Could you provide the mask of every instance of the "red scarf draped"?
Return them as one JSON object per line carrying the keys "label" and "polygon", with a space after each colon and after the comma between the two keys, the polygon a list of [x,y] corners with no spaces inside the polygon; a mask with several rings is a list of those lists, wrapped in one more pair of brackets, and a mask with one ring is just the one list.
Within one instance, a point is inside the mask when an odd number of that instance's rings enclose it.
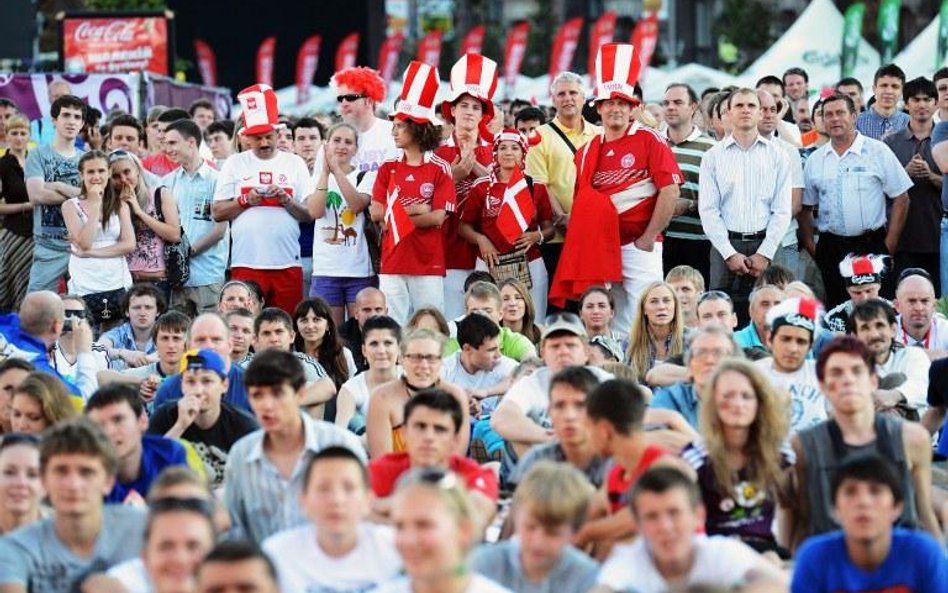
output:
{"label": "red scarf draped", "polygon": [[596,189],[592,188],[592,178],[598,164],[604,136],[599,134],[580,149],[576,156],[577,176],[575,195],[561,257],[549,292],[549,302],[558,307],[564,307],[567,300],[576,300],[588,287],[622,282],[622,262],[620,248],[619,215],[609,195],[626,188],[628,180],[612,186],[608,185]]}

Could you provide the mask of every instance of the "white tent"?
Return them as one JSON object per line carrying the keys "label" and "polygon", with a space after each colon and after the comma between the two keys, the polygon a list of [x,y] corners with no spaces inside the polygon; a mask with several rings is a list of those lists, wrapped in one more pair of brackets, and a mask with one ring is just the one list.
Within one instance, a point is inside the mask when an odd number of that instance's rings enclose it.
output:
{"label": "white tent", "polygon": [[935,63],[936,59],[938,40],[939,17],[937,17],[920,33],[894,58],[894,62],[904,70],[908,81],[919,76],[931,76],[937,68]]}
{"label": "white tent", "polygon": [[[783,36],[742,74],[741,78],[745,84],[752,85],[761,77],[768,75],[781,76],[786,69],[796,66],[804,68],[808,72],[810,89],[818,89],[835,84],[840,78],[840,63],[844,18],[831,0],[813,0]],[[865,83],[871,83],[875,71],[880,63],[879,53],[866,41],[861,39],[854,76]]]}

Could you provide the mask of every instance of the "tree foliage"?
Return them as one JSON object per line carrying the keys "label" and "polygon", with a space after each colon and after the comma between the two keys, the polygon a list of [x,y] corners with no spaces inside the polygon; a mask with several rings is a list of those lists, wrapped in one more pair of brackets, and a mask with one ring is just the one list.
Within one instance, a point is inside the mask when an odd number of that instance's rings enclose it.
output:
{"label": "tree foliage", "polygon": [[724,0],[723,7],[712,28],[713,33],[719,44],[732,44],[737,47],[738,54],[734,63],[729,65],[736,71],[742,71],[770,46],[773,40],[770,23],[772,23],[775,16],[771,9],[759,0]]}

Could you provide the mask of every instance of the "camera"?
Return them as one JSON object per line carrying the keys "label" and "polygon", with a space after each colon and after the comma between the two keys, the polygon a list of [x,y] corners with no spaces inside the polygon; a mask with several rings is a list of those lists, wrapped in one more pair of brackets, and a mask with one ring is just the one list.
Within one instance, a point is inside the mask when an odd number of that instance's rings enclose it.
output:
{"label": "camera", "polygon": [[70,332],[73,330],[73,324],[74,320],[86,319],[86,311],[82,309],[65,310],[65,319],[63,325],[63,333]]}

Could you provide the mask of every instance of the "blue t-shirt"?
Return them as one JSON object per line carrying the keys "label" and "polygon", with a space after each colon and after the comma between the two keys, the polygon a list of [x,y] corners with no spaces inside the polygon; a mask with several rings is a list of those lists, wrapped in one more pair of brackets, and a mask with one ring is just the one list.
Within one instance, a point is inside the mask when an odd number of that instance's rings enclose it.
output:
{"label": "blue t-shirt", "polygon": [[[77,149],[71,158],[67,158],[55,151],[51,145],[45,145],[30,151],[27,156],[24,171],[24,179],[40,178],[47,182],[61,182],[76,187],[80,186],[80,178],[78,164],[83,152]],[[64,250],[68,249],[67,232],[60,205],[43,205],[33,208],[34,216],[33,225],[34,241],[49,247]]]}
{"label": "blue t-shirt", "polygon": [[[164,176],[160,183],[171,191],[177,201],[181,224],[192,245],[214,230],[216,224],[212,217],[211,210],[218,172],[205,163],[191,176],[181,167]],[[202,252],[190,258],[190,277],[186,287],[198,287],[223,282],[227,265],[228,248],[229,243],[227,230],[223,238]]]}
{"label": "blue t-shirt", "polygon": [[650,405],[653,408],[673,410],[681,414],[692,427],[698,431],[700,402],[693,383],[676,383],[656,390]]}
{"label": "blue t-shirt", "polygon": [[948,561],[935,539],[929,533],[896,528],[893,531],[891,548],[886,559],[876,570],[868,572],[855,566],[849,558],[843,533],[838,531],[815,536],[806,541],[797,554],[791,588],[791,593],[946,593],[948,589]]}
{"label": "blue t-shirt", "polygon": [[[931,136],[931,147],[933,148],[941,142],[948,140],[948,121],[944,121],[936,124]],[[941,193],[941,198],[943,209],[948,212],[948,174],[942,175],[943,181]]]}
{"label": "blue t-shirt", "polygon": [[[243,370],[238,364],[232,364],[228,373],[228,388],[223,400],[233,406],[243,410],[253,415],[253,411],[250,407],[243,379]],[[153,409],[158,409],[165,403],[178,400],[183,396],[181,385],[181,375],[177,374],[166,379],[159,388],[153,404]]]}
{"label": "blue t-shirt", "polygon": [[139,477],[131,483],[122,483],[116,480],[112,490],[106,498],[107,503],[122,503],[131,491],[135,491],[143,497],[146,497],[152,483],[161,471],[167,467],[179,465],[188,466],[187,451],[184,446],[178,441],[160,436],[145,434],[142,438],[142,457]]}

